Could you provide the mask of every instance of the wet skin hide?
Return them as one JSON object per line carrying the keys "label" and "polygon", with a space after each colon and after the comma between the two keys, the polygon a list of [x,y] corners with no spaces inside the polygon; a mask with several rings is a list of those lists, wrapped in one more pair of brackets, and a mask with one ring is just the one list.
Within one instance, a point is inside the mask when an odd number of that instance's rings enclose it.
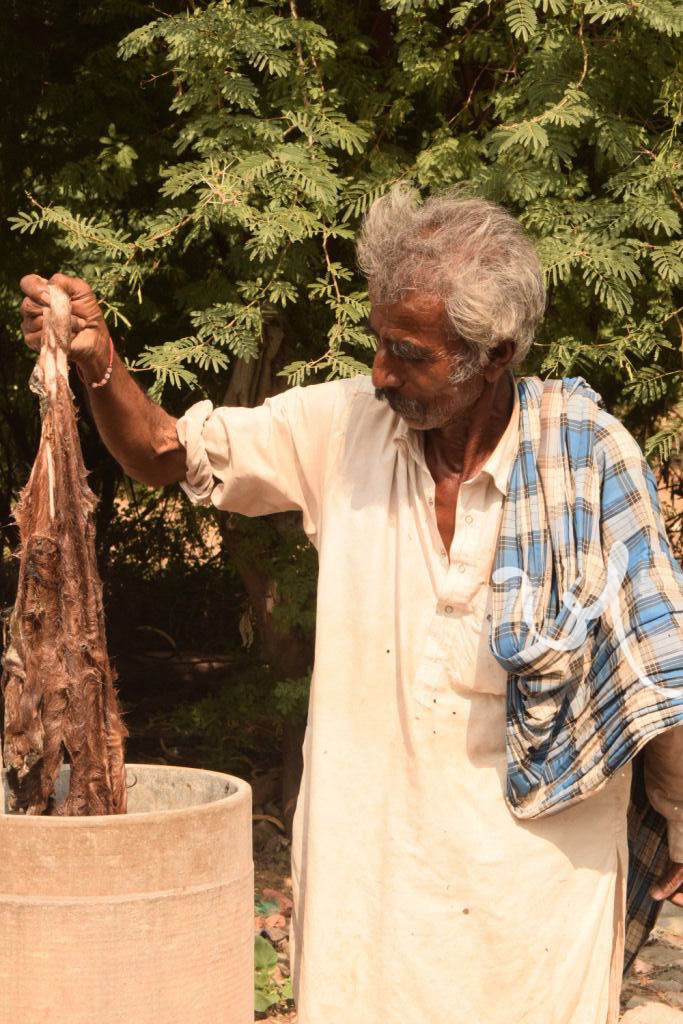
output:
{"label": "wet skin hide", "polygon": [[[101,582],[96,567],[93,512],[97,501],[87,484],[68,379],[67,354],[70,341],[70,302],[61,290],[50,285],[50,309],[45,311],[41,351],[29,385],[40,398],[42,429],[38,455],[14,513],[20,533],[18,592],[9,627],[9,642],[3,661],[4,726],[3,755],[10,792],[10,811],[29,814],[87,815],[126,813],[126,793],[123,748],[127,731],[123,725],[106,648]],[[54,807],[54,783],[67,753],[71,768],[70,789],[65,803]]]}

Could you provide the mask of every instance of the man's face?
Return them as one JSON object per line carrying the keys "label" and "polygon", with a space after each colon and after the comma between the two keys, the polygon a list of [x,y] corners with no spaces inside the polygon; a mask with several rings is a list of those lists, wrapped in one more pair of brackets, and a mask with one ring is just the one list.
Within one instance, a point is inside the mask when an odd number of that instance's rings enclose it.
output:
{"label": "man's face", "polygon": [[449,336],[447,320],[443,302],[439,297],[414,291],[395,303],[372,303],[369,325],[376,337],[378,346],[373,365],[372,378],[379,399],[384,399],[413,429],[426,430],[444,427],[462,415],[481,395],[485,382],[483,371],[473,369],[462,360],[464,344]]}

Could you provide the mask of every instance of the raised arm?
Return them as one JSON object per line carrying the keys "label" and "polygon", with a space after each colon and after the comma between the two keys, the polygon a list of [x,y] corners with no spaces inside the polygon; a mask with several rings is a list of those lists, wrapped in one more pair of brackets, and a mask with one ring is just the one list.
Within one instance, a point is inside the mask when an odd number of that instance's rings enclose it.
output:
{"label": "raised arm", "polygon": [[48,283],[61,287],[71,298],[73,335],[69,358],[77,364],[85,381],[89,404],[99,432],[109,451],[131,477],[150,486],[160,486],[185,480],[185,450],[178,441],[175,418],[149,400],[114,351],[111,375],[105,386],[93,388],[92,384],[103,380],[109,365],[111,346],[110,337],[99,306],[87,282],[56,273],[49,281],[37,275],[26,275],[19,283],[26,296],[21,305],[23,335],[28,346],[36,350],[40,349],[43,313],[49,301]]}

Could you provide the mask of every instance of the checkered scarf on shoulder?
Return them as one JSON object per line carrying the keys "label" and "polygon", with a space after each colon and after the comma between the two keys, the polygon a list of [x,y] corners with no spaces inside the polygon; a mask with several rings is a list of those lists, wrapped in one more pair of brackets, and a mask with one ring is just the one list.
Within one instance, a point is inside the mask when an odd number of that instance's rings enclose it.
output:
{"label": "checkered scarf on shoulder", "polygon": [[650,738],[683,722],[683,585],[683,573],[674,558],[665,533],[654,478],[637,444],[621,423],[606,412],[601,399],[581,378],[546,381],[525,377],[518,382],[520,405],[520,447],[510,475],[494,572],[491,649],[509,674],[507,729],[507,801],[517,817],[532,818],[563,809],[602,785],[634,759],[629,823],[629,858],[625,962],[628,967],[656,921],[660,904],[649,898],[648,889],[667,864],[666,821],[649,805],[643,781],[641,752]]}

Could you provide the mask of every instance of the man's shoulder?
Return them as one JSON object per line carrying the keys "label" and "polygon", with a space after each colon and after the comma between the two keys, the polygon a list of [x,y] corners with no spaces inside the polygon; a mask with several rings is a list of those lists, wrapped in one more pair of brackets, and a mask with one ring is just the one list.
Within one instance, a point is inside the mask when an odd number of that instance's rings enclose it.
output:
{"label": "man's shoulder", "polygon": [[295,386],[280,393],[275,400],[280,401],[289,401],[331,405],[336,403],[347,404],[353,402],[357,396],[362,395],[374,396],[374,390],[370,376],[365,374],[358,374],[351,377],[337,379],[320,383],[313,383]]}
{"label": "man's shoulder", "polygon": [[560,433],[566,436],[570,451],[585,457],[587,451],[593,451],[603,468],[613,463],[639,465],[643,459],[642,449],[622,421],[609,412],[600,394],[583,377],[542,379],[538,377],[520,377],[517,382],[522,407],[532,413],[531,422],[540,417],[540,430]]}
{"label": "man's shoulder", "polygon": [[295,386],[266,401],[277,407],[281,407],[292,419],[302,416],[306,419],[328,420],[337,422],[341,419],[345,419],[358,403],[365,405],[368,398],[374,398],[374,389],[369,375],[360,374],[354,376],[321,383]]}
{"label": "man's shoulder", "polygon": [[374,397],[375,390],[370,375],[361,373],[345,378],[340,378],[322,383],[308,385],[300,389],[303,392],[313,392],[321,395],[338,396],[347,401],[354,401],[357,396],[365,396]]}
{"label": "man's shoulder", "polygon": [[520,377],[517,383],[520,396],[527,406],[532,407],[545,408],[547,412],[552,410],[554,401],[559,426],[562,419],[568,419],[569,423],[575,430],[577,426],[594,432],[598,440],[609,434],[630,438],[633,443],[637,444],[624,424],[608,410],[600,393],[582,377],[558,378]]}
{"label": "man's shoulder", "polygon": [[547,405],[554,397],[561,401],[568,408],[573,408],[585,403],[590,403],[600,409],[604,408],[604,403],[601,395],[582,377],[547,378],[543,379],[537,376],[523,376],[518,379],[517,386],[521,397],[525,400],[527,405],[536,406]]}
{"label": "man's shoulder", "polygon": [[374,399],[374,389],[369,375],[360,374],[351,377],[315,384],[300,385],[288,389],[266,400],[265,405],[270,407],[273,417],[285,419],[292,430],[302,430],[308,433],[312,432],[322,440],[336,434],[345,434],[349,423],[361,422],[367,427],[370,410],[381,405]]}

